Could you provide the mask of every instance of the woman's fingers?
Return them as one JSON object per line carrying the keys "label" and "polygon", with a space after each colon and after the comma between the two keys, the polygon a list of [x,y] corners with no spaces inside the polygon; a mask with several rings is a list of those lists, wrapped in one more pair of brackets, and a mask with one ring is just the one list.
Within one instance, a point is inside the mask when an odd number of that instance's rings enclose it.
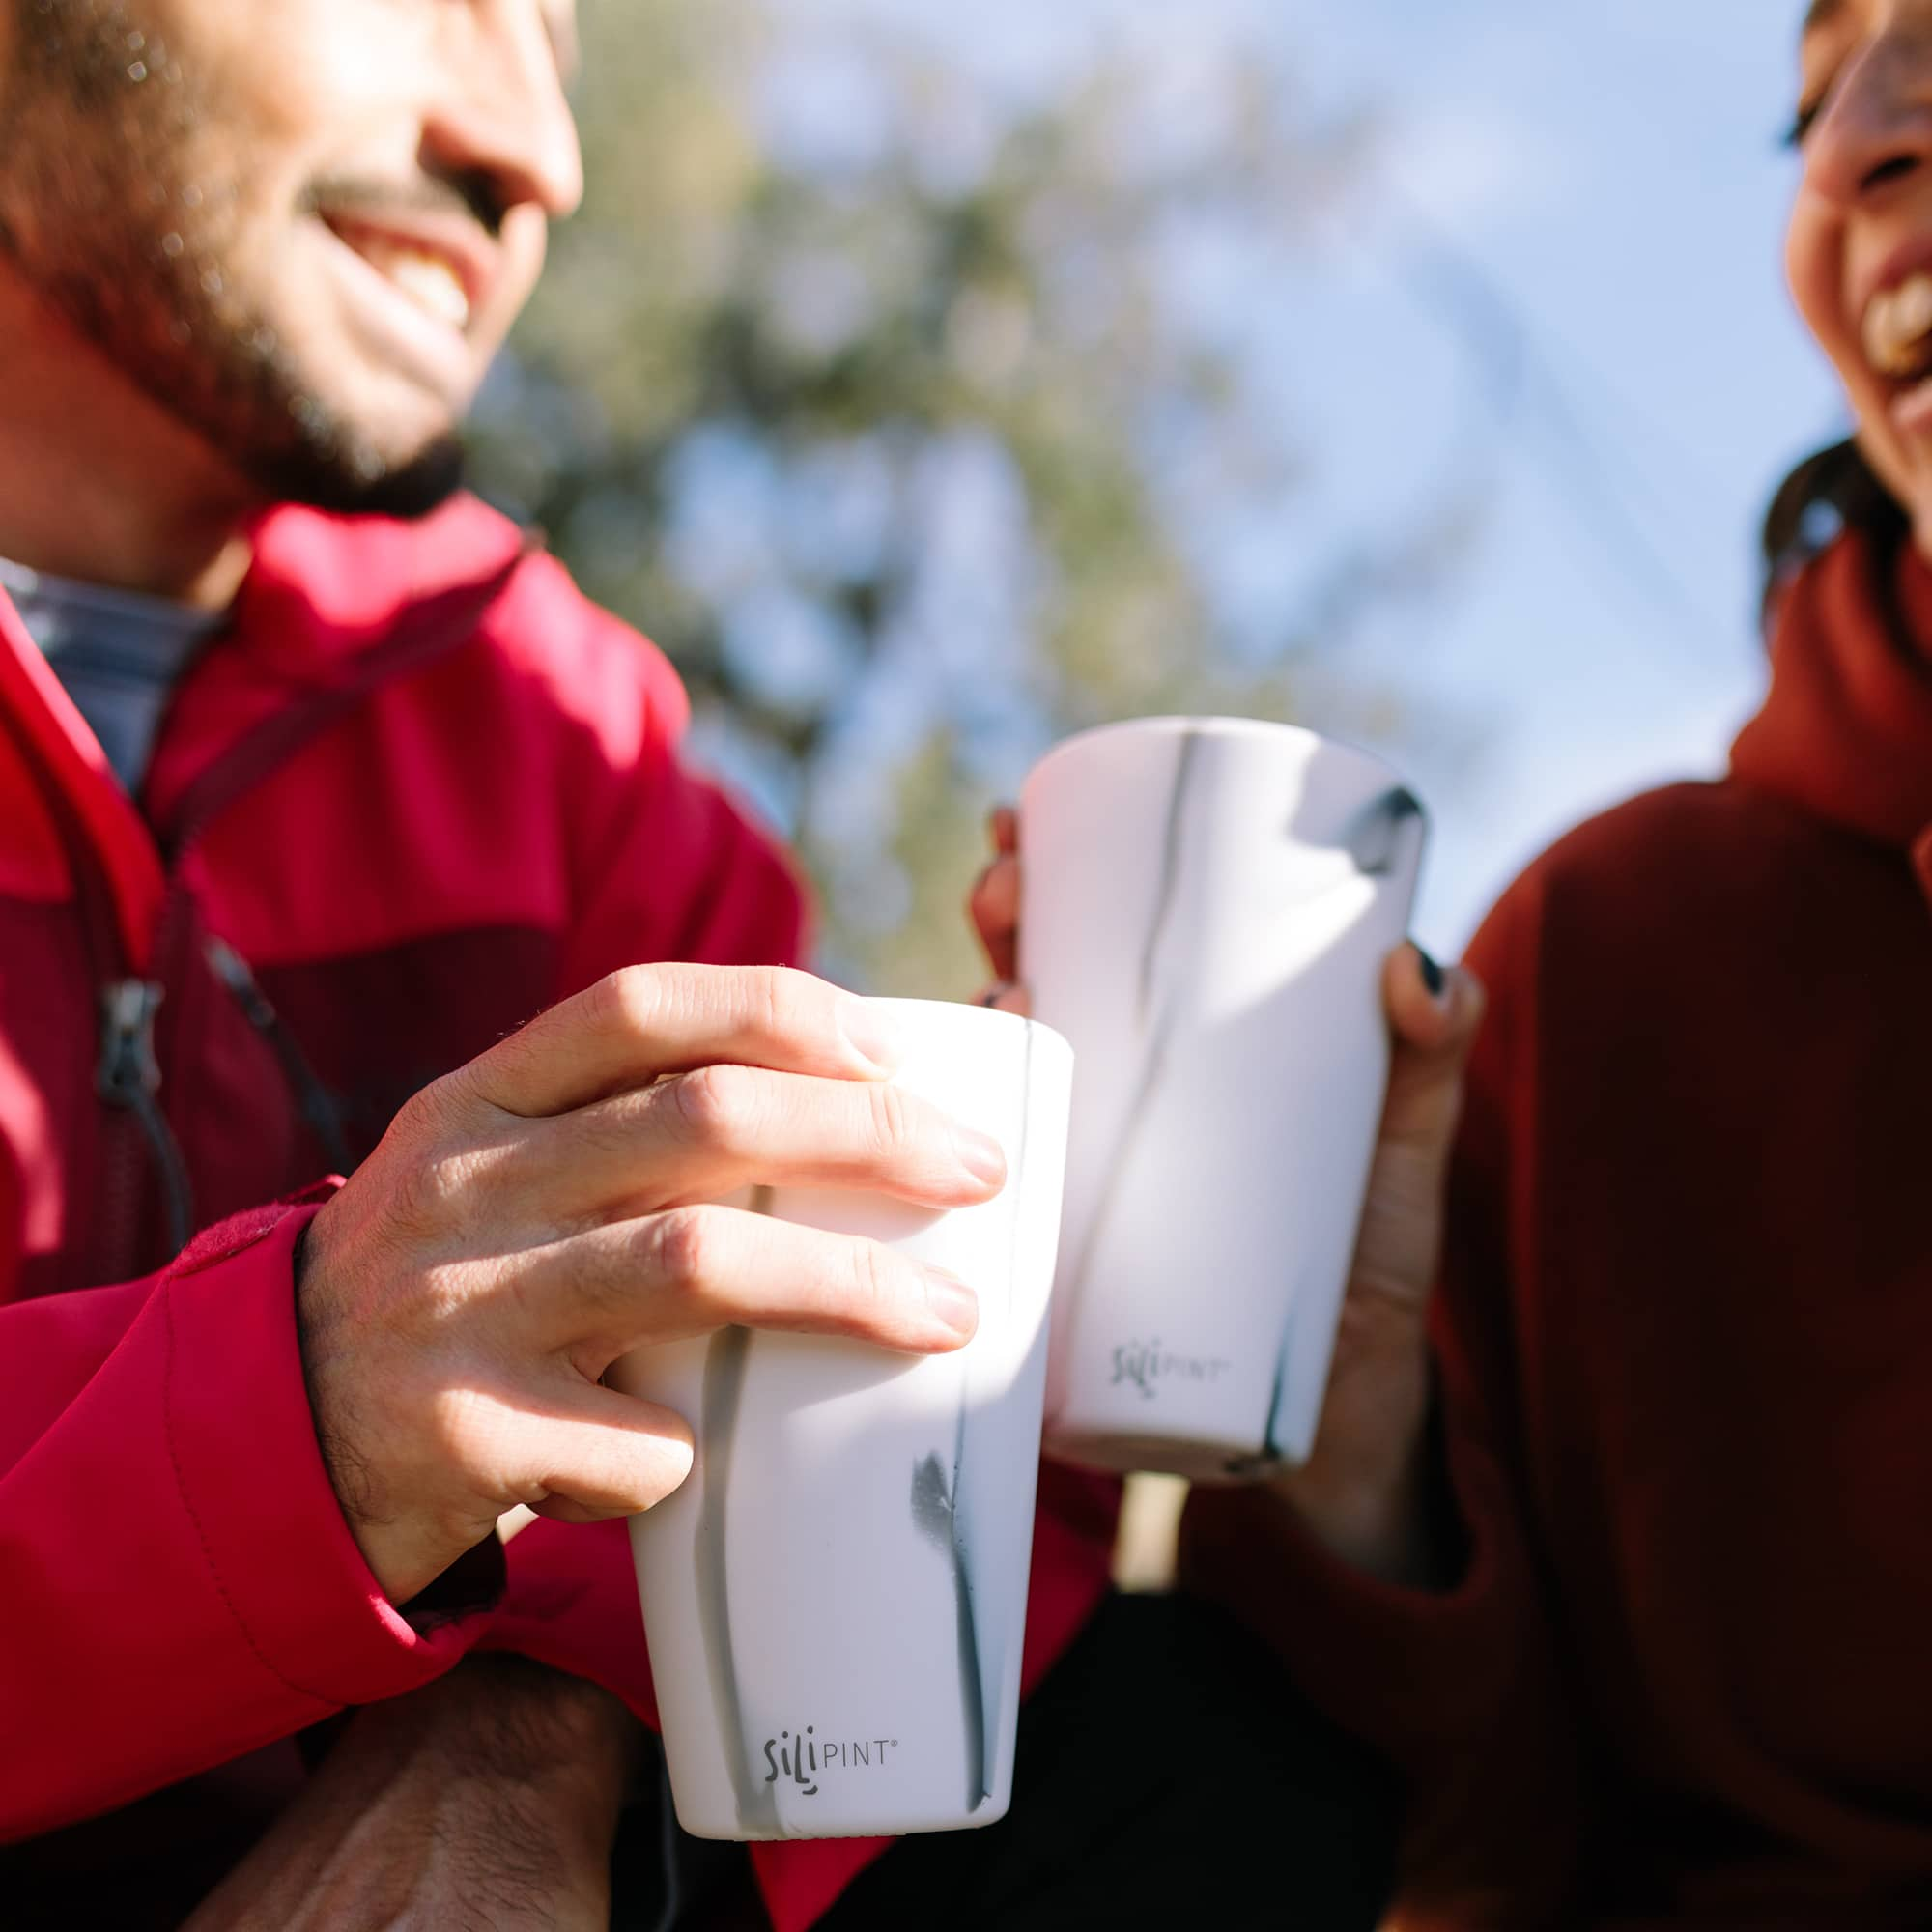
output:
{"label": "woman's fingers", "polygon": [[977,880],[969,898],[968,912],[996,978],[1005,980],[1015,977],[1021,882],[1019,860],[1009,854],[996,858]]}
{"label": "woman's fingers", "polygon": [[1395,951],[1386,964],[1382,988],[1393,1036],[1390,1079],[1382,1124],[1382,1139],[1428,1147],[1446,1155],[1460,1106],[1463,1073],[1482,1022],[1486,1000],[1480,982],[1464,967],[1440,967],[1412,942]]}
{"label": "woman's fingers", "polygon": [[987,988],[978,998],[977,1004],[992,1009],[1010,1013],[1023,1017],[1031,1017],[1031,993],[1026,986],[1009,981],[1001,981]]}
{"label": "woman's fingers", "polygon": [[1463,1071],[1483,1015],[1483,995],[1479,982],[1463,968],[1441,969],[1411,944],[1393,953],[1385,969],[1384,993],[1394,1037],[1389,1083],[1351,1273],[1350,1296],[1358,1328],[1369,1325],[1370,1313],[1406,1324],[1419,1323],[1428,1301],[1440,1253],[1448,1168],[1462,1099]]}

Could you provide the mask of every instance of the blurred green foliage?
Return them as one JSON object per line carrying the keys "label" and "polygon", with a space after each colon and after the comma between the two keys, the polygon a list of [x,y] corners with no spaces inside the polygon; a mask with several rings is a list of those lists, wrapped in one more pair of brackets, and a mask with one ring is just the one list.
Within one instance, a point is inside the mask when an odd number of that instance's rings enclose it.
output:
{"label": "blurred green foliage", "polygon": [[1276,64],[1229,50],[1177,113],[1160,72],[1100,61],[1043,99],[1003,98],[959,78],[911,35],[811,19],[751,0],[584,0],[587,69],[579,99],[590,192],[582,214],[556,234],[548,278],[478,415],[476,475],[485,491],[540,525],[588,591],[656,638],[681,668],[698,707],[697,745],[781,822],[823,890],[828,968],[882,991],[957,996],[980,976],[958,909],[983,853],[983,812],[1065,730],[1132,714],[1212,708],[1285,717],[1310,640],[1286,616],[1268,651],[1228,647],[1204,534],[1226,516],[1279,506],[1287,533],[1303,465],[1238,351],[1196,301],[1188,256],[1206,235],[1287,246],[1356,168],[1375,131],[1365,119],[1305,131]]}

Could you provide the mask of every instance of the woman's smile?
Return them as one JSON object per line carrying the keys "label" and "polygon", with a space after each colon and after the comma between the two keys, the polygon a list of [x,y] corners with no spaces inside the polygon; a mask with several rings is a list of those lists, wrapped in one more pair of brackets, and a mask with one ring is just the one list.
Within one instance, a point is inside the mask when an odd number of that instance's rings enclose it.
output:
{"label": "woman's smile", "polygon": [[1786,238],[1786,272],[1801,315],[1840,376],[1862,454],[1922,535],[1932,534],[1932,0],[1820,0],[1807,16],[1801,46],[1798,112],[1792,137],[1804,163]]}

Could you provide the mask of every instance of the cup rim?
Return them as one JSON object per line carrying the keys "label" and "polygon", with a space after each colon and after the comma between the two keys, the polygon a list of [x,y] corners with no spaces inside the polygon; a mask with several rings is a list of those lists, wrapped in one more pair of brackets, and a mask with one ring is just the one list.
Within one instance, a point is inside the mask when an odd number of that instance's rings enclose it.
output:
{"label": "cup rim", "polygon": [[977,1002],[921,997],[864,994],[866,1002],[888,1009],[902,1009],[917,1012],[942,1011],[953,1015],[978,1015],[985,1020],[996,1021],[1009,1028],[1015,1027],[1030,1030],[1037,1037],[1051,1042],[1070,1057],[1075,1053],[1072,1044],[1061,1031],[1037,1019],[980,1005]]}
{"label": "cup rim", "polygon": [[[1353,743],[1305,726],[1277,721],[1227,716],[1192,716],[1174,714],[1116,721],[1083,729],[1060,741],[1037,759],[1022,785],[1022,802],[1047,769],[1100,741],[1129,735],[1169,738],[1186,733],[1211,737],[1273,740],[1278,743],[1305,742],[1367,768],[1416,797],[1408,778],[1385,758]],[[1425,801],[1416,798],[1425,818],[1431,817]]]}

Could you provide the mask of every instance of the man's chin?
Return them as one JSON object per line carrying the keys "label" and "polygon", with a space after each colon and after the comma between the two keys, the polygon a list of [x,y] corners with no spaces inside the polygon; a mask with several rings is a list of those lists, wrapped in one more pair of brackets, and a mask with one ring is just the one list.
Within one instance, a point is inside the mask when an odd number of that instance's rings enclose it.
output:
{"label": "man's chin", "polygon": [[342,515],[368,515],[413,521],[429,516],[465,486],[466,453],[460,438],[452,434],[437,440],[404,462],[389,462],[363,451],[351,454],[301,447],[276,454],[252,465],[255,484],[272,500]]}

